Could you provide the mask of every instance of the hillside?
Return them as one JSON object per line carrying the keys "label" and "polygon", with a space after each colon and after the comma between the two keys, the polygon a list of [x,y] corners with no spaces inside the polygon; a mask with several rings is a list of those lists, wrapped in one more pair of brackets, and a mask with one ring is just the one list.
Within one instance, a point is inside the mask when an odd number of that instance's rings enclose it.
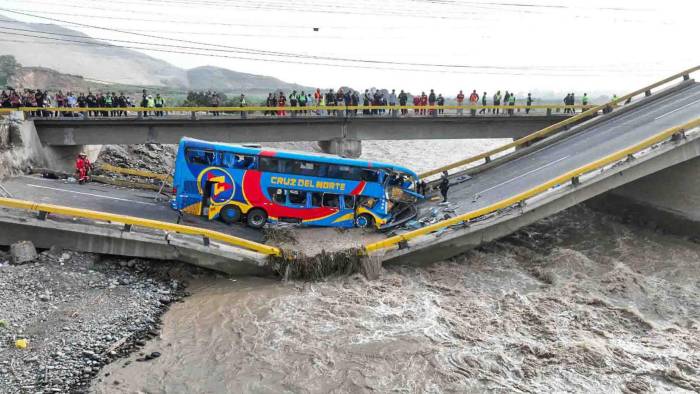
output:
{"label": "hillside", "polygon": [[[99,83],[126,85],[137,87],[163,87],[184,92],[189,89],[198,90],[214,90],[232,93],[265,94],[274,89],[290,90],[295,89],[310,89],[295,84],[291,84],[272,77],[243,73],[217,67],[207,66],[186,70],[137,51],[123,48],[58,42],[39,38],[23,36],[0,42],[0,55],[12,55],[23,66],[22,75],[16,76],[16,83],[22,87],[75,89],[89,85],[88,81]],[[44,32],[57,33],[78,36],[69,38],[96,44],[104,43],[80,32],[51,24],[15,22],[11,24],[12,28],[30,30],[29,34]],[[58,73],[78,78],[72,79]],[[3,15],[4,20],[11,19]],[[50,71],[58,72],[53,75]]]}

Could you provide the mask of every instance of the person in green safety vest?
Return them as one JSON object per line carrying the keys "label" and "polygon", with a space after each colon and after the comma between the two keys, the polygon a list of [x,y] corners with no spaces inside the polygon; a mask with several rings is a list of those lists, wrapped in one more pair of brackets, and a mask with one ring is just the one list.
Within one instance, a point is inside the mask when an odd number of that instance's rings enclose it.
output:
{"label": "person in green safety vest", "polygon": [[[483,92],[483,94],[481,100],[481,105],[484,107],[487,105],[487,92]],[[485,108],[481,108],[481,111],[480,109],[479,114],[485,114],[487,111],[487,109]]]}
{"label": "person in green safety vest", "polygon": [[[155,96],[154,103],[154,107],[157,108],[161,108],[165,107],[165,103],[163,98],[161,97],[159,93]],[[164,116],[164,112],[161,110],[157,110],[155,113],[156,116]]]}
{"label": "person in green safety vest", "polygon": [[[509,98],[508,102],[509,106],[515,106],[515,103],[516,99],[514,93],[509,94]],[[511,117],[514,113],[514,111],[513,109],[509,109],[508,112]]]}
{"label": "person in green safety vest", "polygon": [[582,99],[583,111],[587,110],[587,106],[588,106],[589,99],[586,92],[585,94],[584,92],[584,96],[583,94]]}
{"label": "person in green safety vest", "polygon": [[[298,99],[300,108],[301,107],[306,107],[307,103],[307,97],[304,91],[302,91],[299,96]],[[308,112],[305,110],[301,113],[305,114]]]}
{"label": "person in green safety vest", "polygon": [[[108,108],[112,108],[114,107],[113,103],[113,99],[109,92],[107,92],[105,96],[105,107]],[[114,111],[111,111],[109,112],[110,116],[113,116]]]}
{"label": "person in green safety vest", "polygon": [[[247,106],[247,102],[244,94],[242,94],[240,95],[239,106],[242,108]],[[240,111],[240,115],[243,119],[247,118],[247,112],[245,111]]]}
{"label": "person in green safety vest", "polygon": [[[501,95],[500,90],[496,92],[493,97],[493,105],[497,107],[498,106],[500,106],[501,102]],[[499,113],[499,109],[498,108],[494,108],[493,110],[495,114],[498,114]]]}

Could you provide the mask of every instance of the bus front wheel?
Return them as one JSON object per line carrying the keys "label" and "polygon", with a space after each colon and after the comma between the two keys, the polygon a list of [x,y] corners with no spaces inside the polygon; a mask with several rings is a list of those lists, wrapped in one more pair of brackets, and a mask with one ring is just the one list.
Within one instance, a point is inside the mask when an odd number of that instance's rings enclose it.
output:
{"label": "bus front wheel", "polygon": [[223,222],[227,224],[231,224],[240,221],[242,214],[239,207],[235,205],[227,205],[221,209],[220,217]]}
{"label": "bus front wheel", "polygon": [[268,216],[264,210],[256,208],[249,211],[247,217],[247,222],[250,227],[258,229],[262,228],[266,224]]}
{"label": "bus front wheel", "polygon": [[372,226],[373,224],[373,218],[371,215],[367,214],[361,214],[355,219],[355,223],[356,227],[361,228],[368,228]]}

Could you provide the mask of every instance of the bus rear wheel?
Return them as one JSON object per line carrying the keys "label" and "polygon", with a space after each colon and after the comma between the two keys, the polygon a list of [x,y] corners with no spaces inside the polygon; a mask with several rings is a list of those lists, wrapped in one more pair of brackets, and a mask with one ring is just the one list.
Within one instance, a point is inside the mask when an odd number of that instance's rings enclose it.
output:
{"label": "bus rear wheel", "polygon": [[355,226],[359,228],[368,228],[372,227],[374,220],[372,216],[368,214],[360,214],[355,220]]}
{"label": "bus rear wheel", "polygon": [[235,205],[227,205],[221,209],[220,213],[220,217],[223,222],[227,224],[231,224],[240,221],[242,215],[241,211],[239,207]]}
{"label": "bus rear wheel", "polygon": [[268,216],[264,210],[258,208],[254,208],[249,211],[247,215],[247,220],[248,226],[254,228],[258,229],[262,228],[266,224]]}

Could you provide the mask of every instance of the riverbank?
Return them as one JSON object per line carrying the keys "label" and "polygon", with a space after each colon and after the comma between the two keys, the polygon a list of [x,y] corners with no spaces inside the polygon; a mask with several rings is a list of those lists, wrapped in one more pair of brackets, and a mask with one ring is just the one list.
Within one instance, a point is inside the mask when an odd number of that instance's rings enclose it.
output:
{"label": "riverbank", "polygon": [[[140,349],[148,339],[158,336],[162,313],[186,294],[184,279],[198,276],[198,271],[181,264],[151,262],[134,259],[103,257],[97,255],[56,250],[42,252],[35,261],[22,265],[10,265],[8,253],[0,252],[0,391],[10,393],[64,392],[77,393],[87,392],[91,380],[106,365]],[[25,339],[29,345],[24,349],[16,348],[17,339]]]}

